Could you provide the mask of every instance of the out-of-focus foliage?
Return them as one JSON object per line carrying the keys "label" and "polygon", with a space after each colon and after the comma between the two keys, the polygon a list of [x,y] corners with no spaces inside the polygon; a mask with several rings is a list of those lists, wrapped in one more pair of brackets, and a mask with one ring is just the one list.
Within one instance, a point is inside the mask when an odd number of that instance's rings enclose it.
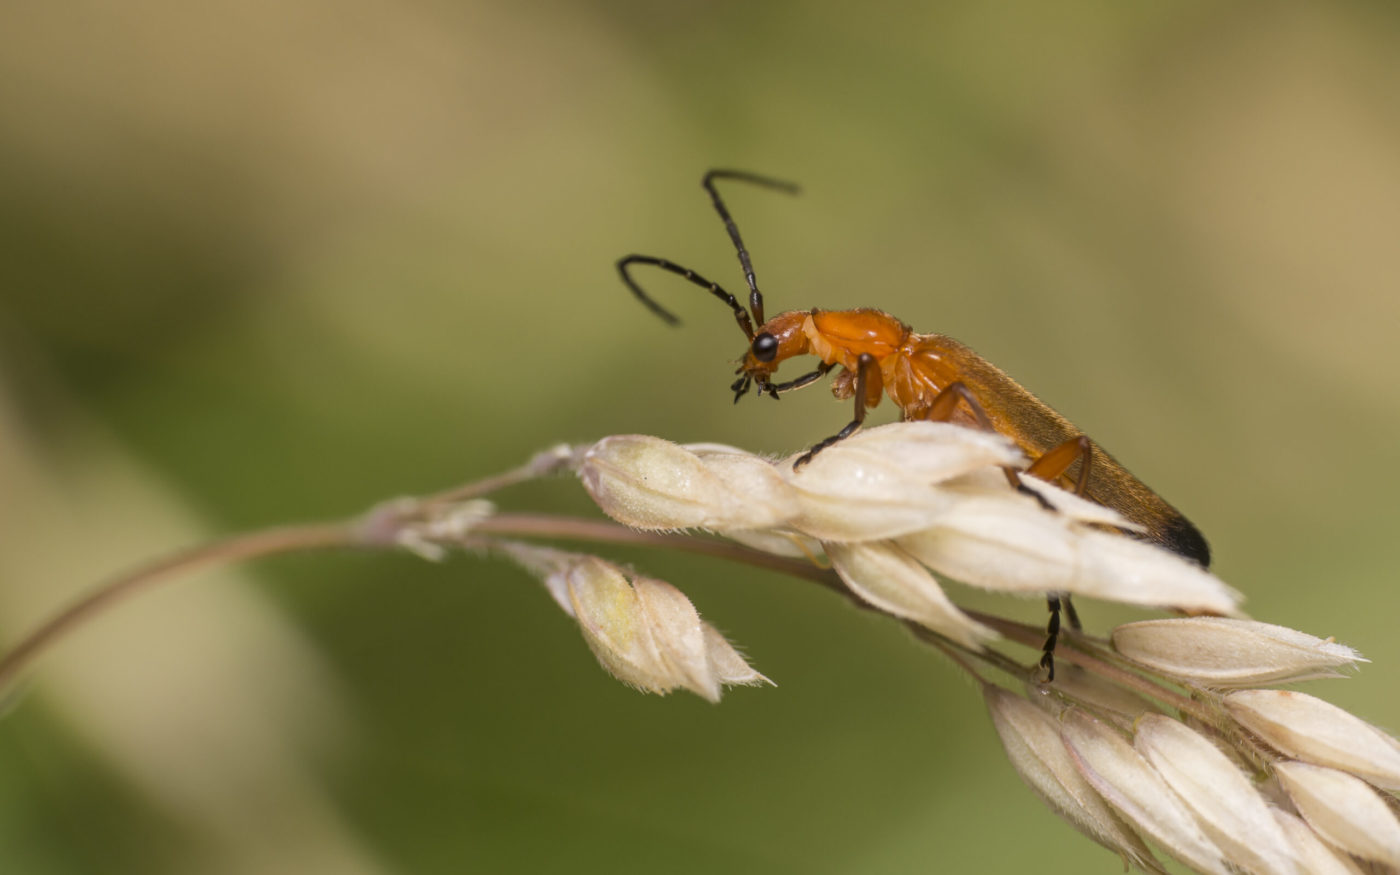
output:
{"label": "out-of-focus foliage", "polygon": [[[817,387],[783,401],[730,403],[728,384],[743,341],[726,310],[698,290],[657,272],[643,278],[687,323],[669,330],[621,288],[611,262],[631,251],[667,256],[740,290],[733,252],[697,181],[708,166],[737,166],[800,180],[802,198],[729,188],[772,313],[784,308],[874,306],[971,344],[1081,425],[1200,524],[1255,616],[1354,644],[1376,664],[1321,693],[1382,726],[1400,725],[1394,560],[1400,304],[1400,17],[1386,4],[1012,4],[586,3],[12,3],[0,16],[0,623],[7,640],[104,572],[215,532],[346,513],[391,494],[430,490],[508,467],[550,443],[631,431],[787,452],[835,431],[849,414]],[[539,586],[513,567],[462,558],[437,567],[400,557],[334,556],[260,564],[224,582],[201,578],[122,609],[38,668],[30,695],[0,723],[0,869],[36,873],[456,871],[699,872],[1117,871],[1116,861],[1048,816],[1006,765],[975,694],[941,660],[897,629],[806,585],[689,558],[613,552],[681,588],[780,688],[734,692],[721,704],[643,697],[609,680]],[[587,512],[579,488],[562,480],[506,493],[508,506]],[[1085,605],[1091,630],[1132,615]]]}

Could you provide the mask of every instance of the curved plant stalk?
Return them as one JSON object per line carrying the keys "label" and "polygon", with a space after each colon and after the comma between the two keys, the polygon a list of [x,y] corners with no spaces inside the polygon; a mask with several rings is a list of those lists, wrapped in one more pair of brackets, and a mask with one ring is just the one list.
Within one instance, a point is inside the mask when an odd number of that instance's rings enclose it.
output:
{"label": "curved plant stalk", "polygon": [[[104,581],[25,636],[0,659],[0,695],[60,641],[137,594],[213,565],[325,549],[402,550],[434,560],[453,550],[483,551],[507,558],[539,577],[607,671],[638,690],[660,693],[683,689],[718,702],[726,685],[767,683],[672,584],[633,573],[598,556],[537,544],[538,539],[685,551],[764,568],[838,591],[858,606],[895,617],[977,681],[1011,763],[1031,788],[1077,829],[1144,871],[1163,872],[1144,838],[1198,872],[1400,870],[1400,742],[1332,704],[1270,686],[1337,674],[1365,660],[1336,642],[1242,618],[1234,591],[1187,560],[1113,531],[1132,528],[1110,511],[1040,484],[1033,496],[1010,486],[1003,469],[1022,464],[1013,446],[993,435],[934,423],[903,423],[863,432],[827,450],[802,469],[719,445],[679,446],[647,436],[616,436],[581,448],[554,447],[517,469],[427,496],[389,500],[347,521],[271,528],[183,550]],[[962,610],[941,589],[943,576],[994,591],[1090,596],[1200,615],[1126,624],[1104,641],[1073,631],[1060,636],[1053,681],[1035,657],[1006,652],[1007,643],[1037,652],[1046,632],[994,614]],[[561,471],[573,472],[611,521],[529,513],[499,513],[483,497],[508,486]]]}

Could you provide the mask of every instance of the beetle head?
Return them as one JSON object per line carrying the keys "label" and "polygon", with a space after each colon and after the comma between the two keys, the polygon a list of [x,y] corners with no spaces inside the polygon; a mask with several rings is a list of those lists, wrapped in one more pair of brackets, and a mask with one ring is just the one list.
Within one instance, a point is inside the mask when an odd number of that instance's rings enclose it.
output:
{"label": "beetle head", "polygon": [[809,343],[802,327],[809,313],[803,311],[789,311],[774,317],[761,325],[755,334],[740,361],[740,366],[736,372],[739,376],[732,386],[736,402],[753,386],[760,395],[767,393],[777,399],[778,391],[771,382],[771,378],[783,360],[809,352]]}

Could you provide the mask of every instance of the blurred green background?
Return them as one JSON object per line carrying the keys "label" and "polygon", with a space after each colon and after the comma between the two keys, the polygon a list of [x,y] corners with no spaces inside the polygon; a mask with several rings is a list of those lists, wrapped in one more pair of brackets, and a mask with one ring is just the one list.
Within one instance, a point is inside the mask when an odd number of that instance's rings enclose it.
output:
{"label": "blurred green background", "polygon": [[[880,306],[919,329],[962,338],[1066,414],[1198,522],[1254,616],[1345,640],[1376,660],[1359,678],[1310,688],[1393,730],[1400,727],[1395,451],[1400,445],[1400,102],[1400,15],[1392,4],[879,3],[405,2],[91,3],[5,4],[0,33],[0,630],[9,641],[80,588],[145,557],[222,532],[348,514],[391,495],[434,490],[507,468],[547,445],[631,431],[789,452],[835,430],[848,414],[822,391],[733,407],[727,387],[743,341],[723,307],[682,283],[646,277],[687,324],[668,330],[619,286],[611,262],[630,251],[664,255],[740,289],[733,251],[697,182],[709,166],[738,166],[802,181],[801,199],[730,187],[770,308]],[[603,675],[568,621],[528,576],[494,561],[338,554],[285,559],[187,581],[123,607],[46,659],[0,727],[0,867],[6,872],[1119,872],[1117,860],[1065,827],[1018,783],[970,684],[898,628],[809,585],[694,558],[608,550],[681,587],[780,687],[731,692],[723,704],[637,695]],[[501,495],[508,508],[591,513],[576,484],[558,479]],[[1086,604],[1091,629],[1139,615]],[[1001,609],[1039,623],[1043,605],[1017,601]]]}

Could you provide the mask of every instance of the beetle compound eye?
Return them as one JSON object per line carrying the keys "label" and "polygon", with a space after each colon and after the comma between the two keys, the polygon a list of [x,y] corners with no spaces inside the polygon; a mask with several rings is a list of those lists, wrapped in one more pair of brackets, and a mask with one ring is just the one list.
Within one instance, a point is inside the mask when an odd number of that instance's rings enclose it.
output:
{"label": "beetle compound eye", "polygon": [[770,362],[774,360],[778,351],[778,341],[772,334],[762,333],[755,337],[752,346],[752,353],[759,362]]}

